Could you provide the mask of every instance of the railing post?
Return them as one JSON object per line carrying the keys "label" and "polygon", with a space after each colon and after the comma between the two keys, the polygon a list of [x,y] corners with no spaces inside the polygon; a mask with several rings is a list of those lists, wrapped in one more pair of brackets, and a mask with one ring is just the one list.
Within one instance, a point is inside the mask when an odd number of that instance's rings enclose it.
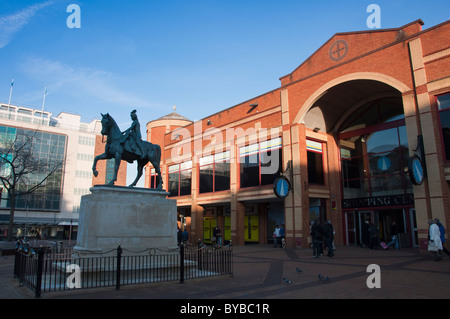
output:
{"label": "railing post", "polygon": [[122,249],[120,245],[120,243],[117,249],[117,258],[116,275],[116,290],[120,290],[120,284],[121,266],[121,261]]}
{"label": "railing post", "polygon": [[36,282],[35,293],[35,297],[40,299],[41,293],[42,278],[43,266],[44,252],[42,248],[39,248],[37,254],[38,252],[37,267]]}
{"label": "railing post", "polygon": [[198,261],[197,259],[197,264],[198,270],[202,270],[203,269],[202,260],[202,247],[201,243],[202,243],[200,239],[198,239],[197,255]]}
{"label": "railing post", "polygon": [[181,284],[184,283],[184,243],[181,243],[180,248],[180,282]]}
{"label": "railing post", "polygon": [[20,280],[20,274],[21,256],[20,254],[16,249],[15,254],[14,271],[14,278],[19,278]]}

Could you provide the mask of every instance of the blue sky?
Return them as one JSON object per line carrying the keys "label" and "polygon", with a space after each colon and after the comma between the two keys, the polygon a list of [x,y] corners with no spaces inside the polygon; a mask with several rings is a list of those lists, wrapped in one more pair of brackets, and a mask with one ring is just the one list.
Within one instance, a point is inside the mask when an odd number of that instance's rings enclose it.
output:
{"label": "blue sky", "polygon": [[[169,113],[175,103],[179,113],[193,120],[202,118],[278,87],[280,77],[292,71],[337,32],[367,30],[367,6],[373,2],[381,7],[381,28],[398,27],[420,18],[425,22],[425,29],[450,19],[449,1],[360,1],[266,1],[202,0],[167,1],[119,0],[115,1],[97,0],[86,1],[60,0],[20,1],[0,0],[0,102],[8,102],[11,78],[15,78],[12,103],[41,109],[44,87],[48,89],[44,108],[56,115],[63,111],[80,114],[85,122],[98,117],[100,112],[109,112],[117,119],[123,119],[123,124],[130,123],[129,112],[135,108],[143,127],[149,121]],[[66,10],[71,3],[79,4],[81,11],[81,29],[69,29],[65,23],[70,14]]]}
{"label": "blue sky", "polygon": [[[100,117],[100,113],[108,112],[115,117],[123,130],[131,123],[129,112],[135,108],[144,131],[147,122],[172,112],[172,106],[177,105],[177,112],[194,121],[279,87],[279,78],[293,70],[337,32],[368,30],[366,9],[369,4],[378,4],[381,9],[381,28],[396,28],[420,18],[425,22],[425,29],[448,20],[450,16],[450,4],[449,0],[411,1],[345,0],[338,1],[248,0],[146,0],[80,0],[0,0],[0,102],[8,103],[11,79],[15,79],[11,103],[41,109],[44,90],[47,86],[45,109],[56,115],[63,111],[81,115],[83,120],[87,122]],[[70,14],[66,10],[69,4],[80,5],[81,28],[68,28],[66,21]]]}

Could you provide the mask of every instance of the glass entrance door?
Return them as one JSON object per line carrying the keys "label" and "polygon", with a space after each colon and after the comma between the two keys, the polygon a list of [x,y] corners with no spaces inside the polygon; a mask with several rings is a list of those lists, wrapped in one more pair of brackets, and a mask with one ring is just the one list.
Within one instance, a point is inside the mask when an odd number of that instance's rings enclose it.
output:
{"label": "glass entrance door", "polygon": [[363,245],[368,246],[369,244],[370,237],[368,231],[368,224],[366,224],[367,221],[371,221],[371,212],[370,210],[368,211],[358,211],[358,222],[357,227],[358,225],[357,234],[357,244],[359,245]]}
{"label": "glass entrance door", "polygon": [[259,217],[256,215],[252,215],[250,216],[245,216],[244,233],[244,238],[245,242],[258,242],[259,240],[259,222],[258,224]]}
{"label": "glass entrance door", "polygon": [[203,239],[205,243],[211,243],[212,234],[215,226],[217,225],[217,219],[212,217],[205,217],[203,220]]}
{"label": "glass entrance door", "polygon": [[371,221],[371,210],[365,211],[350,211],[346,212],[346,216],[347,238],[347,245],[360,245],[363,243],[364,231],[364,224],[367,220]]}
{"label": "glass entrance door", "polygon": [[356,245],[356,220],[355,211],[348,211],[350,212],[346,212],[345,218],[346,216],[347,236],[347,245]]}

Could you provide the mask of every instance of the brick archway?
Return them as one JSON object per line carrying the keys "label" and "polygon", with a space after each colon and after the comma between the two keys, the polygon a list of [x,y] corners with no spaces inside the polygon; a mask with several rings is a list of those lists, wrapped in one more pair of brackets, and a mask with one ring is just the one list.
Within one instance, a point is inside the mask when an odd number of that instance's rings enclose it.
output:
{"label": "brick archway", "polygon": [[412,89],[402,82],[390,76],[381,73],[373,72],[357,72],[344,75],[334,79],[324,84],[312,94],[310,96],[303,104],[294,119],[293,124],[301,123],[305,124],[304,120],[307,113],[315,104],[318,101],[331,89],[341,84],[352,81],[363,80],[370,80],[382,83],[396,90],[402,94],[411,91]]}

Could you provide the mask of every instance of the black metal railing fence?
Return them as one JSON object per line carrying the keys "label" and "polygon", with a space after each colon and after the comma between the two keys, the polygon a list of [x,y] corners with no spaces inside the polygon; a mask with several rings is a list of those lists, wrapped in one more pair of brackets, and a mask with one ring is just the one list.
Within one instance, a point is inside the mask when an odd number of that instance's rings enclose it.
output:
{"label": "black metal railing fence", "polygon": [[179,280],[181,284],[186,280],[205,277],[220,276],[226,275],[233,276],[233,253],[231,247],[217,248],[200,244],[196,246],[182,244],[177,249],[164,251],[153,248],[137,252],[120,247],[96,256],[92,254],[88,257],[79,256],[71,249],[57,250],[44,248],[23,250],[18,248],[15,253],[14,275],[19,281],[20,285],[26,286],[34,292],[37,298],[44,292],[55,292],[67,290],[105,287],[114,286],[118,289],[124,285],[173,281]]}

